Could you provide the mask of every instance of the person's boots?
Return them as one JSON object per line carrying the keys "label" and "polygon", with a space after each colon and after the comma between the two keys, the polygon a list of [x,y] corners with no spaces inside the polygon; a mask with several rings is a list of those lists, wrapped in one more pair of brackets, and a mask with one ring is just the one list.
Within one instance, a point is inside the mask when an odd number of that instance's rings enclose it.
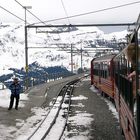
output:
{"label": "person's boots", "polygon": [[8,109],[9,110],[11,110],[10,106]]}
{"label": "person's boots", "polygon": [[15,107],[16,110],[18,110],[18,107]]}

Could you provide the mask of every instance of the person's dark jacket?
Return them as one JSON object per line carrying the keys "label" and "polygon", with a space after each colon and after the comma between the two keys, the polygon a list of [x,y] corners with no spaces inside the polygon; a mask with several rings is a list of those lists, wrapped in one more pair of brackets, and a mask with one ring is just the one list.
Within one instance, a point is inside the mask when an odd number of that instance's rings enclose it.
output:
{"label": "person's dark jacket", "polygon": [[17,84],[13,83],[9,86],[10,91],[11,89],[11,94],[15,95],[19,95],[21,91],[21,86],[18,82]]}

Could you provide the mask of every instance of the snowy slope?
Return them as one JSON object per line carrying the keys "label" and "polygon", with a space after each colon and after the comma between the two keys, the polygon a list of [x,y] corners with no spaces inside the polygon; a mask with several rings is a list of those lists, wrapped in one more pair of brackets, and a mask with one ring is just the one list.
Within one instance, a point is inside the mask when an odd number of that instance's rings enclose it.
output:
{"label": "snowy slope", "polygon": [[[28,53],[29,59],[28,58],[29,64],[30,64],[36,61],[41,65],[46,67],[53,66],[63,66],[70,70],[71,66],[69,65],[71,61],[70,53],[68,53],[65,51],[61,51],[65,49],[51,49],[50,47],[66,47],[66,49],[64,50],[70,50],[70,45],[65,46],[51,45],[53,44],[68,43],[68,44],[72,43],[76,44],[72,47],[79,49],[89,46],[97,46],[97,39],[103,40],[107,40],[108,41],[115,37],[118,41],[121,38],[125,39],[124,38],[124,37],[127,33],[127,31],[123,31],[118,33],[114,33],[107,35],[106,35],[100,30],[96,27],[84,27],[69,33],[54,34],[36,33],[36,29],[29,29],[28,32],[28,47],[48,47],[47,49],[42,48],[38,49],[29,49],[29,55]],[[6,24],[6,23],[0,25],[0,62],[1,65],[0,70],[0,75],[2,75],[5,73],[10,73],[13,71],[9,71],[9,68],[20,68],[25,67],[25,58],[24,29],[24,25],[18,24]],[[90,57],[85,57],[86,53],[83,57],[83,67],[89,67],[90,65],[90,61],[94,55],[92,53]],[[81,56],[79,51],[79,55],[75,54],[74,55],[74,59],[73,59],[75,64],[74,68],[76,69],[80,67],[80,60]]]}

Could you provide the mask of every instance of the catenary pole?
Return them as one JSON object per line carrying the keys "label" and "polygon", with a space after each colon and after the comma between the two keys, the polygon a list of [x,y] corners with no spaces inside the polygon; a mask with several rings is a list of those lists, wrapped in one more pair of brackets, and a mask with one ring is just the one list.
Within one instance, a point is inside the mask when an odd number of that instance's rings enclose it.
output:
{"label": "catenary pole", "polygon": [[29,84],[28,81],[29,80],[28,77],[28,45],[27,41],[28,43],[27,38],[27,19],[26,12],[27,8],[30,9],[31,9],[31,6],[26,6],[22,7],[25,9],[25,70],[26,74],[25,79],[25,86],[27,91],[29,85],[27,84]]}

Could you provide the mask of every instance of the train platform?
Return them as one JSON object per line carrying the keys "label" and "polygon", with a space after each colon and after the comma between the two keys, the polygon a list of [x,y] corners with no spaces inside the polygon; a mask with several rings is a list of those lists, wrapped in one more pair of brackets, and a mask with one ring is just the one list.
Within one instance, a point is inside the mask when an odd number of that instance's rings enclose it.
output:
{"label": "train platform", "polygon": [[65,138],[77,140],[124,140],[124,138],[121,134],[121,132],[118,119],[118,115],[112,102],[102,97],[98,90],[91,86],[90,83],[90,79],[84,79],[76,85],[75,88],[72,99],[71,108],[71,110],[67,127],[67,131],[65,134]]}
{"label": "train platform", "polygon": [[[119,123],[117,118],[117,114],[111,102],[103,98],[90,84],[90,79],[86,78],[76,84],[74,90],[73,94],[71,99],[72,99],[69,116],[66,129],[63,136],[62,140],[120,140],[124,140],[120,130]],[[8,107],[9,102],[7,102],[7,106],[0,106],[0,121],[1,119],[0,128],[0,140],[23,140],[27,138],[36,128],[44,117],[49,106],[50,106],[60,90],[70,78],[66,78],[64,79],[40,85],[33,87],[24,94],[21,94],[21,97],[19,106],[19,110],[12,109],[9,112]],[[10,96],[8,94],[5,100]],[[9,91],[4,91],[7,92]],[[55,136],[54,139],[55,140]]]}

